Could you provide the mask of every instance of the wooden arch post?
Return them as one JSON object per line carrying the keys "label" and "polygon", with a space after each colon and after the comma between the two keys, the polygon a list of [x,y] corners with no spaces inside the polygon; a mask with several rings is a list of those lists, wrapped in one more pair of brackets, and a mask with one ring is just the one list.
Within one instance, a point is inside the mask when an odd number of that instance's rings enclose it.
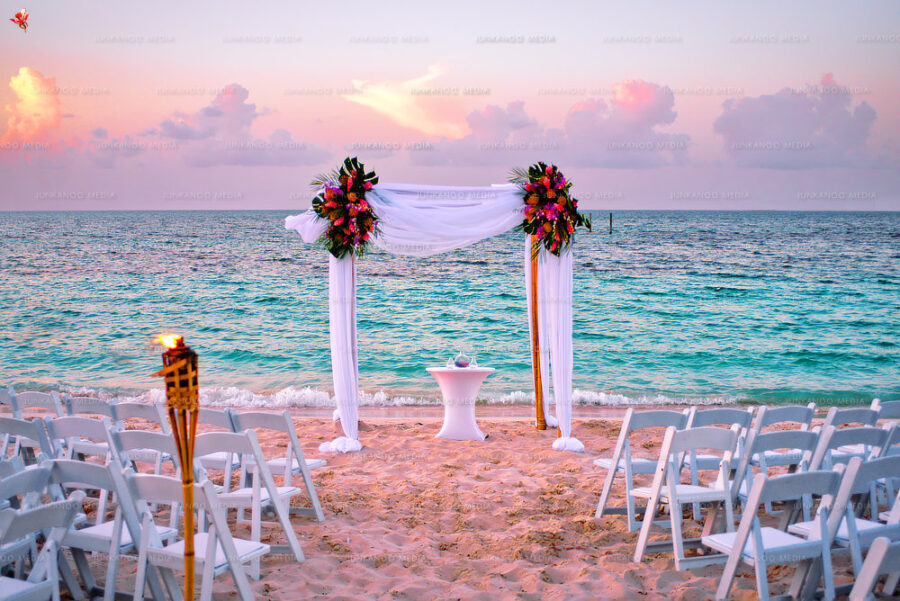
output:
{"label": "wooden arch post", "polygon": [[543,400],[543,390],[540,357],[538,298],[539,291],[538,280],[539,276],[538,267],[538,255],[535,237],[531,234],[531,280],[530,284],[531,298],[531,345],[534,388],[535,392],[536,426],[538,430],[547,430],[544,413]]}

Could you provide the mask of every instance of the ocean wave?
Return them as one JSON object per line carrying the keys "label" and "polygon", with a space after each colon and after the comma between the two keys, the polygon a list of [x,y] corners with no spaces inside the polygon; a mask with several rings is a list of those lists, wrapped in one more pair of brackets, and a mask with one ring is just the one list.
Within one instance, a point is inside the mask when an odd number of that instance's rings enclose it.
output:
{"label": "ocean wave", "polygon": [[[303,408],[332,408],[336,405],[329,391],[311,387],[291,387],[269,392],[256,392],[236,387],[200,387],[199,398],[201,406],[237,408],[272,409]],[[672,397],[665,395],[631,395],[576,389],[573,393],[573,406],[608,406],[612,407],[674,405],[733,405],[740,399],[725,397]],[[439,397],[398,394],[383,390],[373,392],[360,390],[360,407],[388,407],[439,406],[443,403]],[[163,389],[153,389],[137,394],[113,394],[108,391],[83,387],[71,387],[63,390],[71,395],[89,396],[110,400],[114,398],[121,402],[166,402]],[[479,404],[492,405],[529,405],[534,403],[534,393],[519,390],[511,393],[482,395],[479,399]],[[550,404],[554,404],[551,397]]]}

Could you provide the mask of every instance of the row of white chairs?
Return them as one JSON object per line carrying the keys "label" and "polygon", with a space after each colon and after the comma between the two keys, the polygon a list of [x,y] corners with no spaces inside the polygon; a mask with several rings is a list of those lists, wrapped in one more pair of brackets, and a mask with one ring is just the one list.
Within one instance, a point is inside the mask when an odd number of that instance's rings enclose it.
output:
{"label": "row of white chairs", "polygon": [[[852,494],[866,493],[875,516],[878,500],[893,500],[895,480],[900,479],[900,457],[888,457],[900,442],[900,427],[893,423],[879,429],[873,425],[841,429],[836,426],[857,423],[877,424],[879,418],[900,406],[890,404],[886,413],[881,406],[868,409],[829,410],[824,427],[811,428],[813,407],[797,407],[761,408],[754,423],[751,411],[729,408],[676,411],[656,410],[637,412],[628,410],[612,458],[600,458],[594,462],[608,471],[596,514],[626,513],[630,531],[641,528],[633,560],[640,561],[648,550],[674,547],[676,569],[683,569],[723,562],[728,555],[705,552],[693,557],[685,555],[686,548],[719,546],[721,551],[727,545],[715,537],[733,537],[735,508],[739,503],[743,511],[741,523],[758,518],[757,512],[759,499],[767,514],[772,513],[777,489],[753,497],[759,480],[774,481],[768,470],[774,465],[800,474],[817,473],[833,474],[832,469],[842,470],[849,461],[887,467],[887,471],[872,479],[870,488]],[[665,426],[666,432],[659,457],[655,459],[632,456],[630,436],[635,430]],[[701,538],[684,540],[682,536],[682,506],[691,506],[697,520],[701,503],[709,507]],[[607,508],[613,480],[620,475],[624,476],[626,487],[625,508]],[[809,523],[814,487],[804,493],[799,510],[785,514],[782,520],[798,518]],[[802,424],[798,430],[763,432],[766,426],[783,421],[784,416]],[[649,543],[650,530],[656,524],[671,530],[672,539],[658,543]],[[760,598],[768,598],[765,569],[759,570],[760,559],[756,562]],[[653,474],[651,486],[635,486],[635,474]],[[713,471],[716,479],[708,485],[698,482],[701,471]],[[855,573],[860,574],[862,560],[858,546],[852,555]],[[835,485],[832,476],[806,479],[826,487]],[[657,511],[667,505],[668,521],[657,520]],[[640,522],[635,501],[647,501]],[[896,504],[893,522],[900,520],[900,504]],[[747,557],[746,544],[741,544],[739,556]],[[714,534],[718,524],[724,530],[724,534]],[[834,588],[826,579],[826,591]],[[727,589],[718,597],[727,599]],[[829,540],[841,538],[834,532]],[[819,508],[829,510],[827,502]]]}
{"label": "row of white chairs", "polygon": [[[173,572],[183,571],[185,543],[178,531],[178,521],[183,503],[182,481],[177,478],[152,474],[138,474],[113,462],[103,465],[65,459],[49,460],[0,479],[0,496],[12,506],[0,512],[0,571],[0,601],[28,599],[59,600],[61,580],[71,596],[77,600],[102,596],[105,601],[111,601],[117,596],[130,594],[115,589],[119,560],[129,554],[137,556],[137,573],[132,598],[137,601],[150,597],[158,600],[183,598]],[[195,564],[200,584],[200,600],[211,600],[213,578],[229,572],[242,601],[253,600],[246,567],[271,551],[271,546],[262,542],[234,538],[223,510],[227,505],[207,478],[194,485],[194,509],[197,513],[198,533],[194,536]],[[115,496],[115,516],[107,522],[105,512],[95,511],[93,520],[85,505],[85,488],[100,490],[102,494]],[[94,579],[87,556],[94,553],[107,554],[108,567],[102,588]],[[167,525],[160,524],[150,509],[151,504],[166,504],[172,517]],[[80,581],[65,556],[58,552],[65,549],[71,553]]]}

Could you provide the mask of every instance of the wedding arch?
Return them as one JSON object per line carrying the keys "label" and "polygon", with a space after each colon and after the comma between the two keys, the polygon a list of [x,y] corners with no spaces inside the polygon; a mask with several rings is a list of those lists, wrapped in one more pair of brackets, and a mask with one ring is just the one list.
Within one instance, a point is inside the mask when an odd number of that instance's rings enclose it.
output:
{"label": "wedding arch", "polygon": [[[347,158],[338,170],[312,181],[317,194],[309,211],[285,218],[285,228],[297,231],[306,243],[322,243],[329,251],[329,327],[334,394],[343,435],[320,446],[322,452],[359,452],[358,427],[359,387],[357,341],[356,261],[370,243],[385,252],[400,256],[425,257],[459,249],[521,226],[524,231],[524,270],[538,428],[559,427],[559,436],[553,443],[553,449],[581,452],[584,445],[571,435],[572,381],[572,260],[571,243],[576,226],[590,226],[590,221],[577,212],[577,202],[570,194],[571,185],[555,166],[538,163],[525,170],[513,170],[513,183],[488,186],[444,186],[378,183],[378,177],[355,158]],[[556,410],[555,420],[549,409],[551,377]]]}

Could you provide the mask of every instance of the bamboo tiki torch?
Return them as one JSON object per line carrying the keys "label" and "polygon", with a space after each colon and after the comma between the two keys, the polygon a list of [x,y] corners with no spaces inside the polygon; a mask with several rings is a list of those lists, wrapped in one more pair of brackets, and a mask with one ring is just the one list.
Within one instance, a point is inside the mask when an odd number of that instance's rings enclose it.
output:
{"label": "bamboo tiki torch", "polygon": [[161,335],[158,339],[167,349],[162,355],[163,369],[154,375],[165,377],[166,401],[169,418],[180,461],[183,486],[184,539],[185,570],[184,601],[194,601],[194,491],[193,460],[198,414],[198,354],[184,343],[183,337],[176,335]]}
{"label": "bamboo tiki torch", "polygon": [[543,393],[540,355],[538,305],[538,256],[535,236],[531,235],[532,252],[531,257],[531,280],[530,284],[531,298],[531,323],[532,341],[531,341],[533,372],[536,405],[536,429],[541,430],[547,429],[543,406]]}

